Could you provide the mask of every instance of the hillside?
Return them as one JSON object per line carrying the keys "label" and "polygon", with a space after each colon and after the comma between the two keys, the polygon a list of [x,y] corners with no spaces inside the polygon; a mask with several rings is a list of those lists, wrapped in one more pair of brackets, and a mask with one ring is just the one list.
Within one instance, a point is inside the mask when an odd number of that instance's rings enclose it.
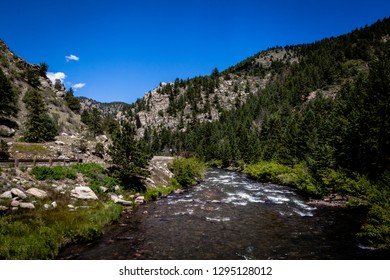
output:
{"label": "hillside", "polygon": [[0,87],[1,91],[0,110],[0,138],[9,146],[9,157],[14,158],[81,158],[98,162],[103,159],[93,156],[95,144],[101,140],[107,148],[107,137],[95,139],[89,137],[86,125],[81,120],[79,103],[70,89],[66,91],[64,86],[53,85],[46,75],[49,66],[45,63],[37,65],[29,63],[15,54],[0,39]]}
{"label": "hillside", "polygon": [[[59,132],[73,133],[80,132],[81,125],[80,120],[80,116],[69,109],[64,99],[65,94],[63,90],[57,90],[51,82],[46,76],[47,69],[41,69],[41,65],[30,64],[26,61],[15,54],[6,46],[4,42],[0,40],[0,69],[4,75],[6,80],[10,82],[12,86],[12,90],[16,97],[15,101],[17,114],[15,114],[9,118],[10,115],[2,114],[3,123],[2,121],[2,136],[12,136],[14,135],[21,136],[28,113],[23,99],[28,90],[37,89],[41,94],[47,107],[47,111],[51,118],[54,119],[59,128]],[[14,125],[10,125],[12,122]]]}

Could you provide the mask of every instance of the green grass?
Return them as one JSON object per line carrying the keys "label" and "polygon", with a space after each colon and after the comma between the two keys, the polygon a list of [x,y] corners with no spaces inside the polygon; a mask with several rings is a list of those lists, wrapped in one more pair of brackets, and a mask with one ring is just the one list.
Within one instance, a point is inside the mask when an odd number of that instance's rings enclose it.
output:
{"label": "green grass", "polygon": [[104,226],[119,218],[122,211],[122,206],[113,203],[93,202],[90,208],[86,209],[81,209],[71,212],[64,206],[49,211],[45,210],[23,211],[6,216],[0,217],[0,259],[52,259],[57,255],[59,248],[67,242],[71,241],[90,240],[101,234]]}
{"label": "green grass", "polygon": [[12,151],[14,155],[17,150],[19,154],[28,154],[36,156],[37,155],[48,155],[49,152],[46,147],[42,144],[22,143],[13,143],[12,147]]}

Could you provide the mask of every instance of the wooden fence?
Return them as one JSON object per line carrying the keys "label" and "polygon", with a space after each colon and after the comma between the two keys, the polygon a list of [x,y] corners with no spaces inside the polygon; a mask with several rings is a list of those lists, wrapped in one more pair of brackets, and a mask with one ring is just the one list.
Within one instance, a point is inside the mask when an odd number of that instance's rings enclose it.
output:
{"label": "wooden fence", "polygon": [[81,163],[84,161],[81,159],[39,159],[35,158],[31,159],[19,159],[15,158],[17,159],[0,160],[0,165],[12,166],[16,167],[27,166],[33,166],[44,165],[48,166],[59,165],[67,165],[77,163]]}

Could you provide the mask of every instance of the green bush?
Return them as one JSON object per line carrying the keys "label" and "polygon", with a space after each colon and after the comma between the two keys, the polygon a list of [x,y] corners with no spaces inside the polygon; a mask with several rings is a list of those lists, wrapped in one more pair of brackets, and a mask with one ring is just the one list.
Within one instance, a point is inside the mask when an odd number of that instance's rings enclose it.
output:
{"label": "green bush", "polygon": [[157,200],[160,196],[166,194],[164,195],[169,194],[175,191],[176,190],[181,188],[181,186],[177,181],[175,178],[172,178],[168,186],[160,188],[155,188],[147,190],[144,195],[146,201],[153,201]]}
{"label": "green bush", "polygon": [[199,160],[195,158],[179,158],[174,160],[171,166],[172,171],[177,182],[183,187],[188,187],[196,184],[199,180],[203,179],[206,168],[205,164]]}
{"label": "green bush", "polygon": [[296,165],[292,168],[278,163],[272,162],[258,162],[260,163],[247,165],[244,172],[254,179],[263,182],[270,182],[283,185],[292,186],[305,193],[316,196],[321,195],[321,190],[316,182],[313,178],[309,173],[306,167],[302,164]]}
{"label": "green bush", "polygon": [[68,167],[57,166],[53,167],[39,166],[37,166],[32,169],[31,173],[36,179],[41,181],[46,180],[61,180],[66,178],[71,179],[76,179],[76,172],[70,168]]}
{"label": "green bush", "polygon": [[327,169],[326,171],[321,174],[322,186],[324,190],[328,193],[333,192],[340,193],[341,195],[364,196],[369,195],[371,187],[371,183],[367,177],[356,174],[351,176],[352,175],[347,175],[344,171],[340,170]]}
{"label": "green bush", "polygon": [[368,244],[377,248],[384,249],[390,249],[390,206],[388,202],[387,205],[373,205],[368,213],[366,222],[362,227],[360,232],[358,233],[358,237]]}

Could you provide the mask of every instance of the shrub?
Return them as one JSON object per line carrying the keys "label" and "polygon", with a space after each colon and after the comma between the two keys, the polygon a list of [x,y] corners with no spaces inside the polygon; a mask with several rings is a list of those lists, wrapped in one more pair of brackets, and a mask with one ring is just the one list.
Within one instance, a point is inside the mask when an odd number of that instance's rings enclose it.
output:
{"label": "shrub", "polygon": [[7,142],[2,139],[0,141],[0,159],[8,159],[10,158],[9,147],[8,148]]}
{"label": "shrub", "polygon": [[368,213],[367,219],[357,236],[362,239],[370,245],[382,249],[390,249],[390,207],[388,203],[385,205],[378,205],[376,204],[372,206]]}
{"label": "shrub", "polygon": [[297,165],[292,168],[278,163],[272,162],[260,162],[260,163],[248,165],[244,170],[244,172],[254,179],[263,182],[270,182],[278,184],[290,186],[294,187],[303,192],[307,194],[316,196],[321,195],[322,192],[317,183],[314,179],[309,173],[306,167],[302,164]]}
{"label": "shrub", "polygon": [[171,166],[172,172],[174,173],[174,177],[179,184],[183,187],[188,187],[197,183],[199,180],[203,179],[206,168],[203,162],[195,158],[179,158],[174,160]]}
{"label": "shrub", "polygon": [[68,167],[57,166],[53,167],[39,166],[37,166],[32,169],[31,174],[38,180],[61,180],[66,178],[71,179],[76,179],[76,172],[70,168]]}

